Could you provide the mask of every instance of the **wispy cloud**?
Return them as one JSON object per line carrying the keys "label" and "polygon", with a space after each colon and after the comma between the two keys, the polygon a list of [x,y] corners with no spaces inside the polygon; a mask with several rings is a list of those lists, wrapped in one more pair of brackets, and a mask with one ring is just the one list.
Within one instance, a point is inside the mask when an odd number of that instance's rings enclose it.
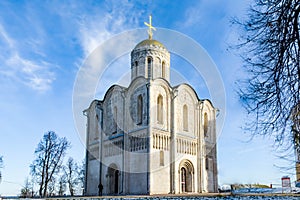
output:
{"label": "wispy cloud", "polygon": [[123,1],[106,1],[103,5],[106,9],[101,12],[98,12],[98,14],[87,16],[79,20],[79,29],[80,33],[79,38],[81,42],[82,47],[86,56],[98,46],[110,37],[116,34],[132,28],[137,28],[141,16],[144,11],[141,9],[137,9],[138,7],[133,2]]}
{"label": "wispy cloud", "polygon": [[57,66],[42,60],[38,61],[23,57],[20,55],[20,51],[18,48],[17,42],[7,32],[2,24],[0,24],[0,43],[2,44],[0,48],[3,53],[0,57],[0,61],[2,62],[2,66],[0,70],[0,75],[5,77],[13,81],[16,81],[22,84],[27,86],[32,89],[40,92],[44,92],[50,89],[52,83],[55,79],[55,74],[52,69]]}
{"label": "wispy cloud", "polygon": [[[116,83],[121,84],[128,83],[129,76],[125,76],[123,75],[130,71],[130,64],[129,55],[121,58],[113,56],[121,52],[130,45],[133,44],[134,39],[132,35],[126,36],[126,40],[120,38],[113,41],[109,39],[118,34],[133,28],[139,28],[139,24],[143,18],[147,19],[144,8],[139,2],[117,1],[106,1],[101,4],[102,10],[90,10],[91,14],[78,19],[79,34],[78,37],[83,53],[82,67],[79,70],[77,78],[77,83],[74,84],[73,101],[73,110],[75,121],[79,121],[77,129],[80,135],[84,138],[84,116],[79,114],[82,110],[86,109],[91,102],[96,97],[101,98],[107,90],[110,84]],[[110,41],[103,51],[96,48],[100,45],[108,41]],[[99,72],[105,68],[103,75]],[[111,66],[106,66],[108,62]]]}
{"label": "wispy cloud", "polygon": [[12,49],[14,46],[14,42],[8,35],[1,24],[0,25],[0,35],[3,41],[3,43],[6,43],[8,47]]}
{"label": "wispy cloud", "polygon": [[[102,3],[103,10],[97,12],[93,10],[90,12],[93,14],[78,19],[78,23],[79,33],[78,38],[84,54],[83,53],[82,64],[88,56],[94,53],[96,48],[111,37],[117,34],[133,28],[138,28],[141,18],[144,13],[143,7],[140,2],[139,4],[133,2],[123,1],[106,1]],[[102,63],[110,57],[108,55],[100,53],[96,56],[89,57],[87,66],[85,62],[86,83],[90,82],[97,83],[94,79],[100,80],[100,78],[110,83],[117,83],[120,77],[116,77],[116,74],[122,76],[119,71],[124,72],[130,70],[130,64],[129,57],[121,62],[118,68],[111,67],[111,70],[107,70],[103,77],[95,77],[95,75],[99,73],[99,68],[108,66],[101,66]],[[126,46],[129,44],[121,44],[119,43],[109,46],[104,47],[106,52],[115,52],[119,50],[121,46]],[[108,88],[101,88],[105,92]],[[91,87],[90,85],[86,84],[85,87]],[[148,19],[146,15],[142,17]],[[121,65],[124,68],[120,70]],[[115,60],[119,58],[111,58]],[[125,42],[130,43],[130,40]],[[103,94],[99,95],[103,97]]]}
{"label": "wispy cloud", "polygon": [[43,92],[49,90],[51,87],[52,82],[55,80],[55,76],[54,72],[50,70],[53,66],[52,64],[42,61],[38,62],[30,60],[29,60],[22,58],[17,52],[9,58],[6,62],[7,66],[11,66],[8,70],[12,72],[11,74],[10,72],[11,78],[16,79],[25,85],[37,91]]}

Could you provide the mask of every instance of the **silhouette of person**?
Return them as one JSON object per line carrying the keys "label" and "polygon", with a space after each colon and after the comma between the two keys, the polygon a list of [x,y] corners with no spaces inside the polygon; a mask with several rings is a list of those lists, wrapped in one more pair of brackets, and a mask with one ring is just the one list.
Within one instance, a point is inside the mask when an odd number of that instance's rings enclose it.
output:
{"label": "silhouette of person", "polygon": [[102,196],[103,185],[100,183],[98,186],[98,190],[99,196]]}

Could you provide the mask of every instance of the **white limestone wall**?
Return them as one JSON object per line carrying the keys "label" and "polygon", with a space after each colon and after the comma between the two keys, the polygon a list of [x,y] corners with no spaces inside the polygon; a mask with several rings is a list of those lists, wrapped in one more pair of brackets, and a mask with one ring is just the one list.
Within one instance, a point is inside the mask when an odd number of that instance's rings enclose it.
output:
{"label": "white limestone wall", "polygon": [[[123,119],[127,121],[124,125],[124,131],[127,133],[133,132],[142,128],[146,127],[148,124],[148,91],[147,80],[143,77],[139,77],[133,81],[130,85],[125,94],[125,96],[124,115]],[[137,123],[137,99],[139,95],[141,95],[143,100],[143,107],[142,111],[143,115],[142,119],[142,123],[140,124]]]}
{"label": "white limestone wall", "polygon": [[86,194],[89,195],[98,195],[99,176],[99,166],[100,164],[98,160],[94,159],[95,160],[89,160],[87,167],[86,175],[88,180],[87,183]]}
{"label": "white limestone wall", "polygon": [[[165,150],[152,149],[151,156],[151,164],[150,185],[150,194],[166,194],[170,192],[170,152]],[[163,163],[161,163],[161,150],[163,153]]]}
{"label": "white limestone wall", "polygon": [[[171,108],[171,98],[169,85],[165,81],[161,79],[157,79],[150,82],[150,112],[151,116],[150,121],[151,132],[150,133],[151,138],[150,143],[150,194],[165,194],[170,192],[170,122],[171,118],[170,114]],[[157,99],[160,94],[163,98],[163,123],[159,123],[157,117],[158,113],[157,106]],[[164,138],[158,142],[158,140],[154,141],[154,135]]]}
{"label": "white limestone wall", "polygon": [[[100,115],[99,110],[98,112],[96,108],[98,101],[96,100],[92,102],[89,108],[86,113],[87,115],[87,131],[88,139],[87,143],[88,145],[95,142],[96,141],[98,141],[99,137],[100,130],[99,129],[99,123]],[[98,120],[97,118],[98,115]]]}
{"label": "white limestone wall", "polygon": [[[148,144],[148,91],[146,79],[143,77],[139,77],[134,79],[125,94],[126,98],[125,105],[125,116],[124,114],[126,120],[125,129],[126,136],[125,147],[126,148],[124,160],[125,166],[125,179],[124,194],[147,194],[148,190],[148,176],[147,174],[149,167],[147,148]],[[137,114],[138,106],[137,100],[140,95],[142,96],[142,120],[140,124],[137,120],[138,118]]]}
{"label": "white limestone wall", "polygon": [[[159,130],[169,131],[170,129],[170,122],[171,118],[170,114],[171,110],[171,97],[169,85],[163,80],[161,79],[157,79],[155,80],[150,82],[151,86],[150,87],[150,111],[151,115],[150,120],[150,126]],[[158,123],[157,102],[157,101],[157,100],[160,94],[163,98],[163,123]]]}
{"label": "white limestone wall", "polygon": [[[173,90],[175,95],[174,102],[174,129],[176,140],[175,165],[175,193],[182,193],[181,187],[180,172],[180,163],[185,160],[191,162],[193,166],[193,181],[192,192],[196,192],[198,187],[198,179],[199,173],[197,164],[197,157],[198,153],[197,150],[198,142],[197,131],[199,128],[197,121],[198,121],[198,108],[197,110],[198,99],[193,89],[189,85],[183,84]],[[183,110],[184,104],[187,108],[187,119],[183,114]],[[187,122],[187,129],[184,128],[184,120],[188,121]]]}
{"label": "white limestone wall", "polygon": [[[106,94],[105,99],[103,103],[103,130],[106,137],[105,139],[111,135],[123,132],[124,126],[124,98],[122,94],[123,89],[119,86],[115,86],[111,88],[110,88],[109,92]],[[117,132],[115,132],[115,123],[117,123]],[[116,114],[115,112],[115,108],[117,112]]]}
{"label": "white limestone wall", "polygon": [[204,130],[204,114],[207,113],[208,119],[208,127],[206,137],[203,130],[203,149],[202,147],[203,153],[202,161],[203,165],[202,171],[203,183],[203,191],[206,192],[217,192],[218,182],[217,176],[217,172],[216,141],[216,113],[215,108],[213,108],[211,104],[208,100],[204,100],[203,104],[202,117],[202,121],[201,123]]}
{"label": "white limestone wall", "polygon": [[[178,91],[175,93],[176,95],[174,99],[174,112],[175,128],[175,132],[178,133],[185,134],[188,136],[195,137],[197,136],[196,132],[197,128],[197,111],[196,106],[198,102],[198,100],[193,90],[187,85],[184,84],[179,86],[179,87],[174,90]],[[187,119],[185,119],[183,115],[183,106],[186,105],[188,109],[187,108],[188,114]],[[187,120],[188,124],[188,130],[184,130],[183,125],[183,120]]]}
{"label": "white limestone wall", "polygon": [[90,107],[86,110],[87,118],[87,156],[87,160],[88,162],[86,166],[86,179],[88,180],[86,184],[87,188],[86,189],[86,194],[93,195],[97,195],[98,193],[99,175],[99,165],[100,167],[99,160],[99,139],[100,129],[99,124],[100,114],[98,109],[97,111],[97,104],[100,103],[96,100],[91,103]]}
{"label": "white limestone wall", "polygon": [[147,171],[148,165],[147,156],[144,155],[144,154],[136,152],[134,155],[131,152],[130,161],[130,173],[128,174],[129,188],[127,189],[128,193],[133,194],[147,194],[148,188],[148,180]]}
{"label": "white limestone wall", "polygon": [[170,192],[171,177],[170,170],[170,159],[171,161],[170,154],[171,149],[170,144],[170,132],[153,128],[152,130],[152,134],[150,146],[150,194],[166,194]]}
{"label": "white limestone wall", "polygon": [[[147,194],[148,190],[148,177],[147,173],[149,169],[148,152],[147,146],[148,146],[147,128],[142,128],[140,129],[135,129],[128,133],[127,141],[125,143],[127,147],[125,155],[125,163],[126,167],[125,170],[127,177],[127,184],[125,188],[125,194]],[[133,139],[130,143],[130,138]]]}

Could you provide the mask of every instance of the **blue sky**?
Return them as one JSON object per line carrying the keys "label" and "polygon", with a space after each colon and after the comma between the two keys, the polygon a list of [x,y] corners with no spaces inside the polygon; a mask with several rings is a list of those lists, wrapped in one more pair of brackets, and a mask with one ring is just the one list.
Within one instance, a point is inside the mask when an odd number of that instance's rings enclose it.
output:
{"label": "blue sky", "polygon": [[[143,23],[148,20],[148,15],[152,13],[154,26],[178,31],[190,37],[202,46],[209,54],[218,68],[224,83],[226,95],[226,115],[224,127],[218,140],[218,156],[219,184],[232,183],[280,183],[280,178],[287,174],[279,170],[275,165],[285,164],[275,156],[271,138],[256,138],[249,142],[249,135],[245,135],[241,127],[247,120],[244,111],[239,103],[236,93],[236,79],[247,76],[242,72],[240,60],[232,52],[228,51],[229,44],[237,41],[238,31],[229,23],[233,16],[244,17],[250,1],[223,0],[153,1],[116,1],[0,1],[0,125],[1,129],[0,144],[0,153],[4,159],[3,180],[0,184],[0,195],[15,195],[20,193],[20,189],[29,173],[29,166],[34,158],[34,151],[43,134],[49,130],[53,130],[60,136],[65,136],[73,144],[67,156],[72,156],[78,161],[83,160],[85,151],[84,143],[79,136],[73,119],[72,100],[73,87],[77,73],[87,56],[92,53],[94,49],[108,39],[127,30],[144,27]],[[171,67],[186,79],[193,73],[188,62],[173,54]],[[200,98],[210,98],[204,82],[194,77],[188,81],[195,87]],[[118,72],[129,72],[129,55],[125,55],[111,65],[123,67]],[[111,83],[115,83],[122,79],[122,73],[115,74],[113,70],[106,75]],[[97,95],[101,97],[109,84],[99,88]]]}

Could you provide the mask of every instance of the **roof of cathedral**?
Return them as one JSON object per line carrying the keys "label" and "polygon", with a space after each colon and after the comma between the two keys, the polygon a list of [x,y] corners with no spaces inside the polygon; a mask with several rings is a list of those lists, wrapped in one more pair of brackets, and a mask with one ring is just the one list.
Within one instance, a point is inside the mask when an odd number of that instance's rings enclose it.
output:
{"label": "roof of cathedral", "polygon": [[156,40],[151,39],[147,39],[145,40],[144,40],[139,43],[134,47],[137,48],[144,46],[148,46],[152,45],[164,48],[166,47],[160,42]]}

